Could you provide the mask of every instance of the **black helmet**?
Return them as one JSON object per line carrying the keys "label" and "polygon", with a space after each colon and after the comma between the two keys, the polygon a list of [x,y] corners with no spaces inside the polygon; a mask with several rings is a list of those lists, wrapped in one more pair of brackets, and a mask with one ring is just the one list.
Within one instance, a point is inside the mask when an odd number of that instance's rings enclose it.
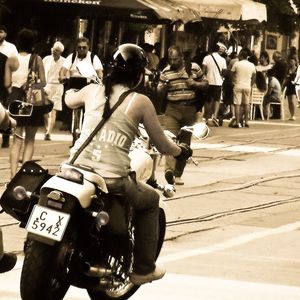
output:
{"label": "black helmet", "polygon": [[127,43],[119,46],[114,51],[105,74],[109,75],[114,83],[132,83],[132,85],[138,84],[141,80],[141,74],[144,74],[145,67],[148,62],[145,52],[142,48],[134,44]]}
{"label": "black helmet", "polygon": [[134,44],[126,43],[128,44],[123,44],[114,50],[110,64],[112,68],[117,68],[121,70],[128,71],[130,71],[144,69],[148,62],[147,59],[146,55],[143,49],[140,47]]}

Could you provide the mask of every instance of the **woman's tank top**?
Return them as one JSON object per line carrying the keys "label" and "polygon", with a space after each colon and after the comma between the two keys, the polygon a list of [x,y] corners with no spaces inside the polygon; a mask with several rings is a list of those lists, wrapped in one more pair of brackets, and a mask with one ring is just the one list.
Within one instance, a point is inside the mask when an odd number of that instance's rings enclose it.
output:
{"label": "woman's tank top", "polygon": [[19,61],[19,67],[16,71],[12,73],[12,86],[14,87],[18,87],[18,88],[22,87],[22,85],[26,83],[28,75],[29,69],[29,62],[31,55],[32,54],[22,55],[18,54],[17,56]]}
{"label": "woman's tank top", "polygon": [[105,177],[111,177],[111,173],[118,176],[126,177],[130,171],[130,159],[128,155],[131,145],[137,133],[137,125],[118,107],[109,119],[96,135],[93,140],[83,151],[76,160],[76,164],[86,165],[92,167],[100,174]]}

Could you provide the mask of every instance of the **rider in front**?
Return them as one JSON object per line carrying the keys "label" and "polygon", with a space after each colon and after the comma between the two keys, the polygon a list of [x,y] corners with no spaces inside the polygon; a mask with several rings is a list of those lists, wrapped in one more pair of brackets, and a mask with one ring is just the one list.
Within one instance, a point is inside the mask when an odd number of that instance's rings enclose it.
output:
{"label": "rider in front", "polygon": [[98,124],[102,117],[106,118],[106,115],[123,93],[127,93],[124,101],[120,104],[93,139],[85,148],[75,161],[75,164],[91,167],[105,178],[109,192],[122,193],[136,212],[135,225],[135,242],[133,271],[130,277],[132,283],[138,285],[160,279],[164,276],[165,270],[155,264],[157,250],[158,236],[159,194],[152,187],[137,180],[130,168],[130,161],[128,154],[132,143],[138,131],[139,123],[143,124],[153,143],[162,154],[172,155],[180,160],[187,160],[192,154],[192,150],[185,144],[178,145],[167,139],[159,123],[154,106],[148,97],[133,90],[143,81],[145,68],[147,61],[144,50],[133,44],[122,44],[114,51],[111,62],[107,67],[104,85],[91,84],[78,91],[69,92],[66,96],[66,104],[73,109],[85,105],[85,112],[81,135],[71,150],[71,158],[79,147]]}

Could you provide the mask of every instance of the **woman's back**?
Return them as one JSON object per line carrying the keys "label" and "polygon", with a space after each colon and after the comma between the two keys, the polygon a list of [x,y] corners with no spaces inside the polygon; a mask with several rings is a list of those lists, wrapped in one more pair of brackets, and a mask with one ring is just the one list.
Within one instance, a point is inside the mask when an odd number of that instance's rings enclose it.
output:
{"label": "woman's back", "polygon": [[12,86],[20,88],[27,80],[28,75],[29,59],[30,61],[31,54],[27,54],[21,55],[23,54],[18,54],[17,56],[19,61],[19,65],[18,69],[14,72],[12,74]]}

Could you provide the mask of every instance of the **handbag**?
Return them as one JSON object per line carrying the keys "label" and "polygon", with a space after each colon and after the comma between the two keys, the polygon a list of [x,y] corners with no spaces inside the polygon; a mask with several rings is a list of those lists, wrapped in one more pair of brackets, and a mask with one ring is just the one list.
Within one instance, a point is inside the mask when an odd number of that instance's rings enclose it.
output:
{"label": "handbag", "polygon": [[53,108],[53,102],[49,100],[49,99],[44,89],[44,88],[43,84],[39,81],[38,76],[37,56],[36,54],[32,54],[29,61],[29,70],[27,79],[26,83],[22,86],[25,92],[25,97],[24,101],[31,104],[35,107],[39,107],[38,111],[42,113],[49,113]]}

